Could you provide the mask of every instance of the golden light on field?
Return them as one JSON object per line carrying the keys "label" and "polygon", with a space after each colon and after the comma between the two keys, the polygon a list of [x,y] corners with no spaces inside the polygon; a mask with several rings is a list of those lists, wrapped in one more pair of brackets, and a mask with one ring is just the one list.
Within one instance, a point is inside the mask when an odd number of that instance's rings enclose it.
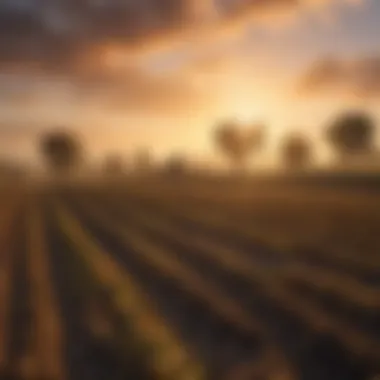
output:
{"label": "golden light on field", "polygon": [[287,380],[374,380],[380,372],[380,238],[380,128],[380,0],[0,0],[0,275],[0,379],[19,378],[70,380],[85,378],[187,380],[239,380],[256,379]]}

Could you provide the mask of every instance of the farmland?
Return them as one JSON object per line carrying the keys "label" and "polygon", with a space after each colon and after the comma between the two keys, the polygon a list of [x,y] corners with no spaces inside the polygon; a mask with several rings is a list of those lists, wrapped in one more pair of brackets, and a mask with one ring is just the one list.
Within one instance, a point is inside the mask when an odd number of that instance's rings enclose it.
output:
{"label": "farmland", "polygon": [[132,182],[30,187],[26,189],[2,189],[0,224],[0,375],[4,379],[63,380],[111,379],[184,380],[251,380],[306,380],[371,379],[380,373],[380,193],[347,186],[304,187],[298,184],[264,184],[158,179]]}

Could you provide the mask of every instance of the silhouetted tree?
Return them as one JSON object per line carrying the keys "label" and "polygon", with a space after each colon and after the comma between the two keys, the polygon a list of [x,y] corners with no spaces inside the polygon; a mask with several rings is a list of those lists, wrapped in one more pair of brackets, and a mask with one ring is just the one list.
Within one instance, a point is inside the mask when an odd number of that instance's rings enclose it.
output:
{"label": "silhouetted tree", "polygon": [[1,160],[0,163],[0,182],[10,180],[20,180],[24,178],[26,178],[29,173],[29,171],[27,165],[25,165],[19,164],[10,160]]}
{"label": "silhouetted tree", "polygon": [[58,130],[56,131],[48,132],[41,138],[41,152],[46,162],[51,169],[60,173],[69,171],[71,169],[78,166],[82,159],[82,146],[80,142],[72,132],[64,130]]}
{"label": "silhouetted tree", "polygon": [[112,154],[112,155],[107,156],[104,161],[104,164],[103,169],[106,175],[107,174],[112,175],[119,174],[123,173],[124,169],[124,165],[123,158],[120,156],[116,154]]}
{"label": "silhouetted tree", "polygon": [[260,126],[255,126],[250,129],[246,130],[241,129],[237,123],[233,121],[223,123],[215,129],[215,143],[218,148],[235,166],[240,167],[244,166],[250,155],[259,150],[263,144],[264,134],[264,129]]}
{"label": "silhouetted tree", "polygon": [[282,148],[282,156],[283,162],[286,167],[290,169],[301,169],[309,166],[312,160],[312,149],[311,145],[307,139],[301,136],[294,135],[286,138],[283,143]]}
{"label": "silhouetted tree", "polygon": [[188,168],[188,164],[186,158],[183,156],[178,154],[170,157],[166,161],[164,169],[166,174],[173,177],[178,177],[183,175],[187,172]]}
{"label": "silhouetted tree", "polygon": [[141,148],[135,153],[134,162],[135,168],[138,172],[142,173],[150,171],[152,167],[152,156],[150,150],[146,148]]}
{"label": "silhouetted tree", "polygon": [[354,155],[371,153],[373,147],[375,131],[375,124],[368,114],[360,112],[350,112],[338,117],[328,130],[327,135],[327,139],[342,159],[347,158]]}

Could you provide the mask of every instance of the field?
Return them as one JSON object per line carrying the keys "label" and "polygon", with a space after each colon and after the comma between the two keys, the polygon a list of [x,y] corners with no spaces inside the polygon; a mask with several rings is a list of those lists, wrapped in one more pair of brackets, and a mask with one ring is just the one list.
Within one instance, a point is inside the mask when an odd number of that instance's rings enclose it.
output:
{"label": "field", "polygon": [[119,183],[51,185],[2,189],[0,221],[0,373],[1,379],[62,380],[138,379],[161,380],[371,380],[380,374],[380,190],[343,186],[304,186],[300,184],[239,182],[221,180],[149,179]]}

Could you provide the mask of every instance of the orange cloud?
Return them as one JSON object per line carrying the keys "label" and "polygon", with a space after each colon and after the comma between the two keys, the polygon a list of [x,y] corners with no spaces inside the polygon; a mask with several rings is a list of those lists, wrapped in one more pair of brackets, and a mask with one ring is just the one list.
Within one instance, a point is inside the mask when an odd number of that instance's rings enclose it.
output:
{"label": "orange cloud", "polygon": [[[88,109],[94,107],[108,113],[129,112],[157,115],[169,117],[197,112],[205,107],[213,108],[218,99],[217,90],[211,86],[199,86],[209,73],[220,75],[215,82],[228,73],[232,77],[240,71],[239,62],[225,56],[211,57],[192,63],[167,77],[154,75],[142,69],[137,58],[143,58],[149,53],[175,49],[179,45],[186,44],[197,49],[205,39],[212,42],[238,32],[248,25],[264,22],[269,24],[281,17],[309,7],[324,7],[337,1],[349,2],[349,0],[134,0],[127,1],[105,0],[96,2],[81,0],[57,0],[38,7],[37,2],[24,0],[30,6],[16,7],[17,1],[0,2],[0,72],[24,73],[34,78],[41,78],[40,82],[69,81],[74,84],[66,103],[84,104]],[[0,102],[22,108],[29,104],[38,102],[36,109],[42,107],[46,98],[46,109],[55,101],[48,99],[49,91],[40,91],[24,82],[24,88],[18,92],[13,90],[7,95],[4,89]],[[55,92],[60,93],[56,86]]]}
{"label": "orange cloud", "polygon": [[124,73],[122,78],[116,76],[112,78],[107,77],[105,83],[98,79],[84,83],[81,89],[81,95],[82,99],[93,104],[97,104],[101,107],[109,112],[135,113],[143,112],[166,117],[174,117],[180,115],[185,115],[201,108],[207,103],[210,108],[212,105],[212,100],[208,93],[203,90],[196,87],[186,77],[174,76],[156,76],[137,70],[131,70]]}
{"label": "orange cloud", "polygon": [[223,1],[211,0],[136,0],[125,2],[114,0],[107,0],[100,2],[57,0],[43,5],[30,1],[24,1],[25,7],[17,6],[18,2],[5,1],[0,4],[0,64],[4,67],[27,67],[34,70],[70,73],[81,67],[86,60],[87,55],[94,58],[96,53],[102,54],[98,47],[112,44],[131,54],[140,54],[157,49],[170,48],[185,41],[191,41],[195,38],[218,35],[242,28],[248,24],[258,22],[265,17],[268,21],[281,14],[306,8],[325,6],[337,2],[352,2],[352,0],[227,0]]}
{"label": "orange cloud", "polygon": [[309,94],[309,95],[322,94],[336,94],[354,96],[364,98],[376,98],[380,97],[380,57],[367,57],[367,58],[348,60],[339,60],[337,59],[323,60],[314,64],[304,75],[299,84],[298,89],[302,95]]}

